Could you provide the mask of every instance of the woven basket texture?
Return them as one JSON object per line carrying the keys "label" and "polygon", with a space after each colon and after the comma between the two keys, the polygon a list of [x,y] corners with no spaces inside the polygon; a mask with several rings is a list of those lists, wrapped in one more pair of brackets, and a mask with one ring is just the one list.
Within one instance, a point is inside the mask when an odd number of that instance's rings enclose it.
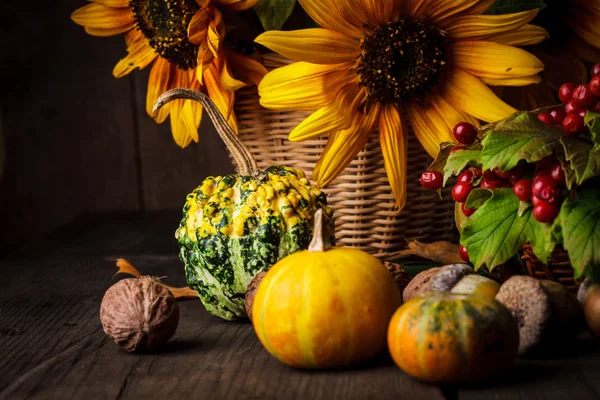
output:
{"label": "woven basket texture", "polygon": [[[428,167],[432,160],[409,130],[407,198],[406,206],[400,213],[396,212],[394,199],[387,178],[379,144],[376,134],[339,177],[323,189],[334,210],[337,245],[359,248],[381,258],[385,258],[394,252],[406,247],[407,240],[416,239],[422,241],[457,240],[457,233],[454,222],[454,207],[448,187],[443,190],[443,201],[439,198],[436,192],[422,188],[419,181],[420,174]],[[303,170],[309,177],[325,146],[327,137],[323,137],[302,142],[290,142],[287,135],[310,113],[298,111],[276,111],[266,109],[260,106],[256,88],[244,88],[236,93],[235,111],[238,119],[240,137],[253,154],[262,169],[272,165],[285,165]],[[269,54],[264,56],[264,63],[269,70],[292,62],[277,55]]]}
{"label": "woven basket texture", "polygon": [[561,246],[557,246],[551,254],[546,265],[541,262],[533,253],[531,245],[527,244],[522,247],[523,253],[521,258],[526,264],[529,275],[537,279],[554,281],[562,284],[572,291],[577,291],[580,283],[574,280],[574,272],[570,263],[568,254]]}

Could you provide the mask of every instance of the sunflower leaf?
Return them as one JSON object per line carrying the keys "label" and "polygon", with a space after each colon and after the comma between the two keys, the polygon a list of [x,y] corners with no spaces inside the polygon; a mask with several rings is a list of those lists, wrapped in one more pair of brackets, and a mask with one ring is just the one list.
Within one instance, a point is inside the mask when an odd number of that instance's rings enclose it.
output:
{"label": "sunflower leaf", "polygon": [[254,10],[259,18],[265,30],[280,30],[291,14],[297,1],[295,0],[260,0],[260,2],[254,6]]}
{"label": "sunflower leaf", "polygon": [[494,126],[482,141],[483,149],[481,153],[481,159],[484,170],[498,168],[502,171],[506,171],[516,166],[521,159],[529,163],[533,163],[553,154],[560,145],[559,141],[562,136],[562,129],[544,124],[534,115],[527,113],[522,113]]}
{"label": "sunflower leaf", "polygon": [[564,247],[569,254],[569,258],[575,271],[575,277],[578,278],[586,274],[590,274],[595,267],[600,266],[600,187],[596,184],[590,184],[582,187],[576,199],[566,199],[562,206],[559,216],[562,227],[562,234],[564,238]]}
{"label": "sunflower leaf", "polygon": [[481,156],[481,146],[480,142],[476,142],[475,144],[460,150],[450,152],[443,170],[444,174],[444,186],[451,176],[457,175],[468,166],[478,167],[479,163],[479,160]]}
{"label": "sunflower leaf", "polygon": [[574,171],[575,179],[575,183],[580,185],[587,180],[595,176],[600,175],[600,151],[594,151],[594,146],[590,143],[582,138],[576,137],[563,136],[560,141],[564,148],[565,158],[570,164],[571,169]]}
{"label": "sunflower leaf", "polygon": [[538,8],[538,9],[543,10],[546,6],[545,2],[541,0],[496,0],[495,3],[484,13],[490,15],[507,14],[520,12]]}

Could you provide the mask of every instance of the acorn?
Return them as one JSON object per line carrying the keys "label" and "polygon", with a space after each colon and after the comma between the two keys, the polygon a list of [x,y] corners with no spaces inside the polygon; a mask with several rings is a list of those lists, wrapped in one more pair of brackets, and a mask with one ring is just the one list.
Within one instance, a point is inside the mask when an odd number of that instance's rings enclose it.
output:
{"label": "acorn", "polygon": [[562,285],[558,283],[546,280],[538,280],[528,276],[513,276],[503,283],[495,299],[504,304],[511,312],[519,327],[519,356],[548,348],[552,345],[559,344],[563,345],[565,341],[573,340],[582,327],[582,310],[575,295]]}
{"label": "acorn", "polygon": [[258,288],[266,273],[266,271],[261,271],[255,276],[247,288],[245,295],[245,299],[244,303],[246,312],[249,319],[252,321],[252,311],[254,300],[255,294]]}
{"label": "acorn", "polygon": [[134,351],[151,350],[163,344],[171,338],[175,332],[179,321],[179,308],[174,296],[167,288],[163,287],[157,279],[149,276],[139,276],[141,277],[124,279],[109,287],[104,296],[100,308],[100,319],[105,333],[126,351],[130,352]]}

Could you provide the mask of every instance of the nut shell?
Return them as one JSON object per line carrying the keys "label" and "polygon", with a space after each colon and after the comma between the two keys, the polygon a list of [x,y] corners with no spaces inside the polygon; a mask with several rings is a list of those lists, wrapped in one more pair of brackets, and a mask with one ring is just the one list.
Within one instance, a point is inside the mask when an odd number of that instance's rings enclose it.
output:
{"label": "nut shell", "polygon": [[410,275],[404,270],[400,264],[384,261],[384,265],[389,272],[392,276],[399,290],[401,295],[402,295],[406,287],[410,284],[411,280]]}
{"label": "nut shell", "polygon": [[443,292],[450,291],[464,276],[475,273],[474,272],[473,268],[465,264],[451,264],[442,267],[432,279],[430,291]]}
{"label": "nut shell", "polygon": [[255,296],[256,292],[266,273],[266,271],[261,271],[255,276],[249,285],[246,291],[245,296],[245,309],[248,317],[252,322],[252,310]]}
{"label": "nut shell", "polygon": [[142,277],[124,279],[114,284],[106,291],[100,307],[100,318],[105,333],[114,339],[114,341],[126,351],[151,350],[164,343],[172,337],[177,327],[179,319],[179,309],[175,299],[169,290],[162,286],[156,279],[149,276],[140,276]]}
{"label": "nut shell", "polygon": [[441,270],[441,267],[435,267],[423,271],[416,275],[405,288],[403,292],[403,300],[405,303],[417,295],[430,291],[431,283],[432,278]]}

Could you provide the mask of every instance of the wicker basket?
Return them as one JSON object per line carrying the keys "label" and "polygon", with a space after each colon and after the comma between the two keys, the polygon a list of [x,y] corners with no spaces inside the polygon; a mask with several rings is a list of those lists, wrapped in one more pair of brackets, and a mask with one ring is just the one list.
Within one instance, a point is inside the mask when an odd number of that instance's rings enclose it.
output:
{"label": "wicker basket", "polygon": [[562,284],[576,293],[580,283],[574,279],[574,272],[571,266],[568,254],[560,245],[556,247],[548,260],[548,265],[543,264],[534,254],[531,245],[527,244],[522,247],[523,253],[521,258],[526,264],[529,275],[538,279],[546,279],[557,282]]}
{"label": "wicker basket", "polygon": [[[407,203],[402,212],[397,214],[392,193],[387,178],[378,140],[371,140],[341,175],[324,189],[333,208],[336,221],[336,236],[338,245],[356,247],[382,258],[405,247],[408,239],[417,239],[422,241],[455,240],[457,236],[453,215],[454,206],[447,188],[444,194],[445,201],[440,200],[436,192],[424,189],[420,186],[419,179],[421,173],[431,163],[431,159],[411,133],[409,141],[408,164]],[[246,88],[237,92],[235,110],[238,120],[240,137],[252,152],[261,168],[276,164],[298,168],[306,172],[309,177],[326,144],[326,138],[319,138],[298,143],[288,141],[287,136],[291,130],[310,114],[303,112],[295,111],[283,112],[261,108],[255,88]],[[270,53],[264,57],[266,68],[271,69],[288,64],[292,61]]]}

